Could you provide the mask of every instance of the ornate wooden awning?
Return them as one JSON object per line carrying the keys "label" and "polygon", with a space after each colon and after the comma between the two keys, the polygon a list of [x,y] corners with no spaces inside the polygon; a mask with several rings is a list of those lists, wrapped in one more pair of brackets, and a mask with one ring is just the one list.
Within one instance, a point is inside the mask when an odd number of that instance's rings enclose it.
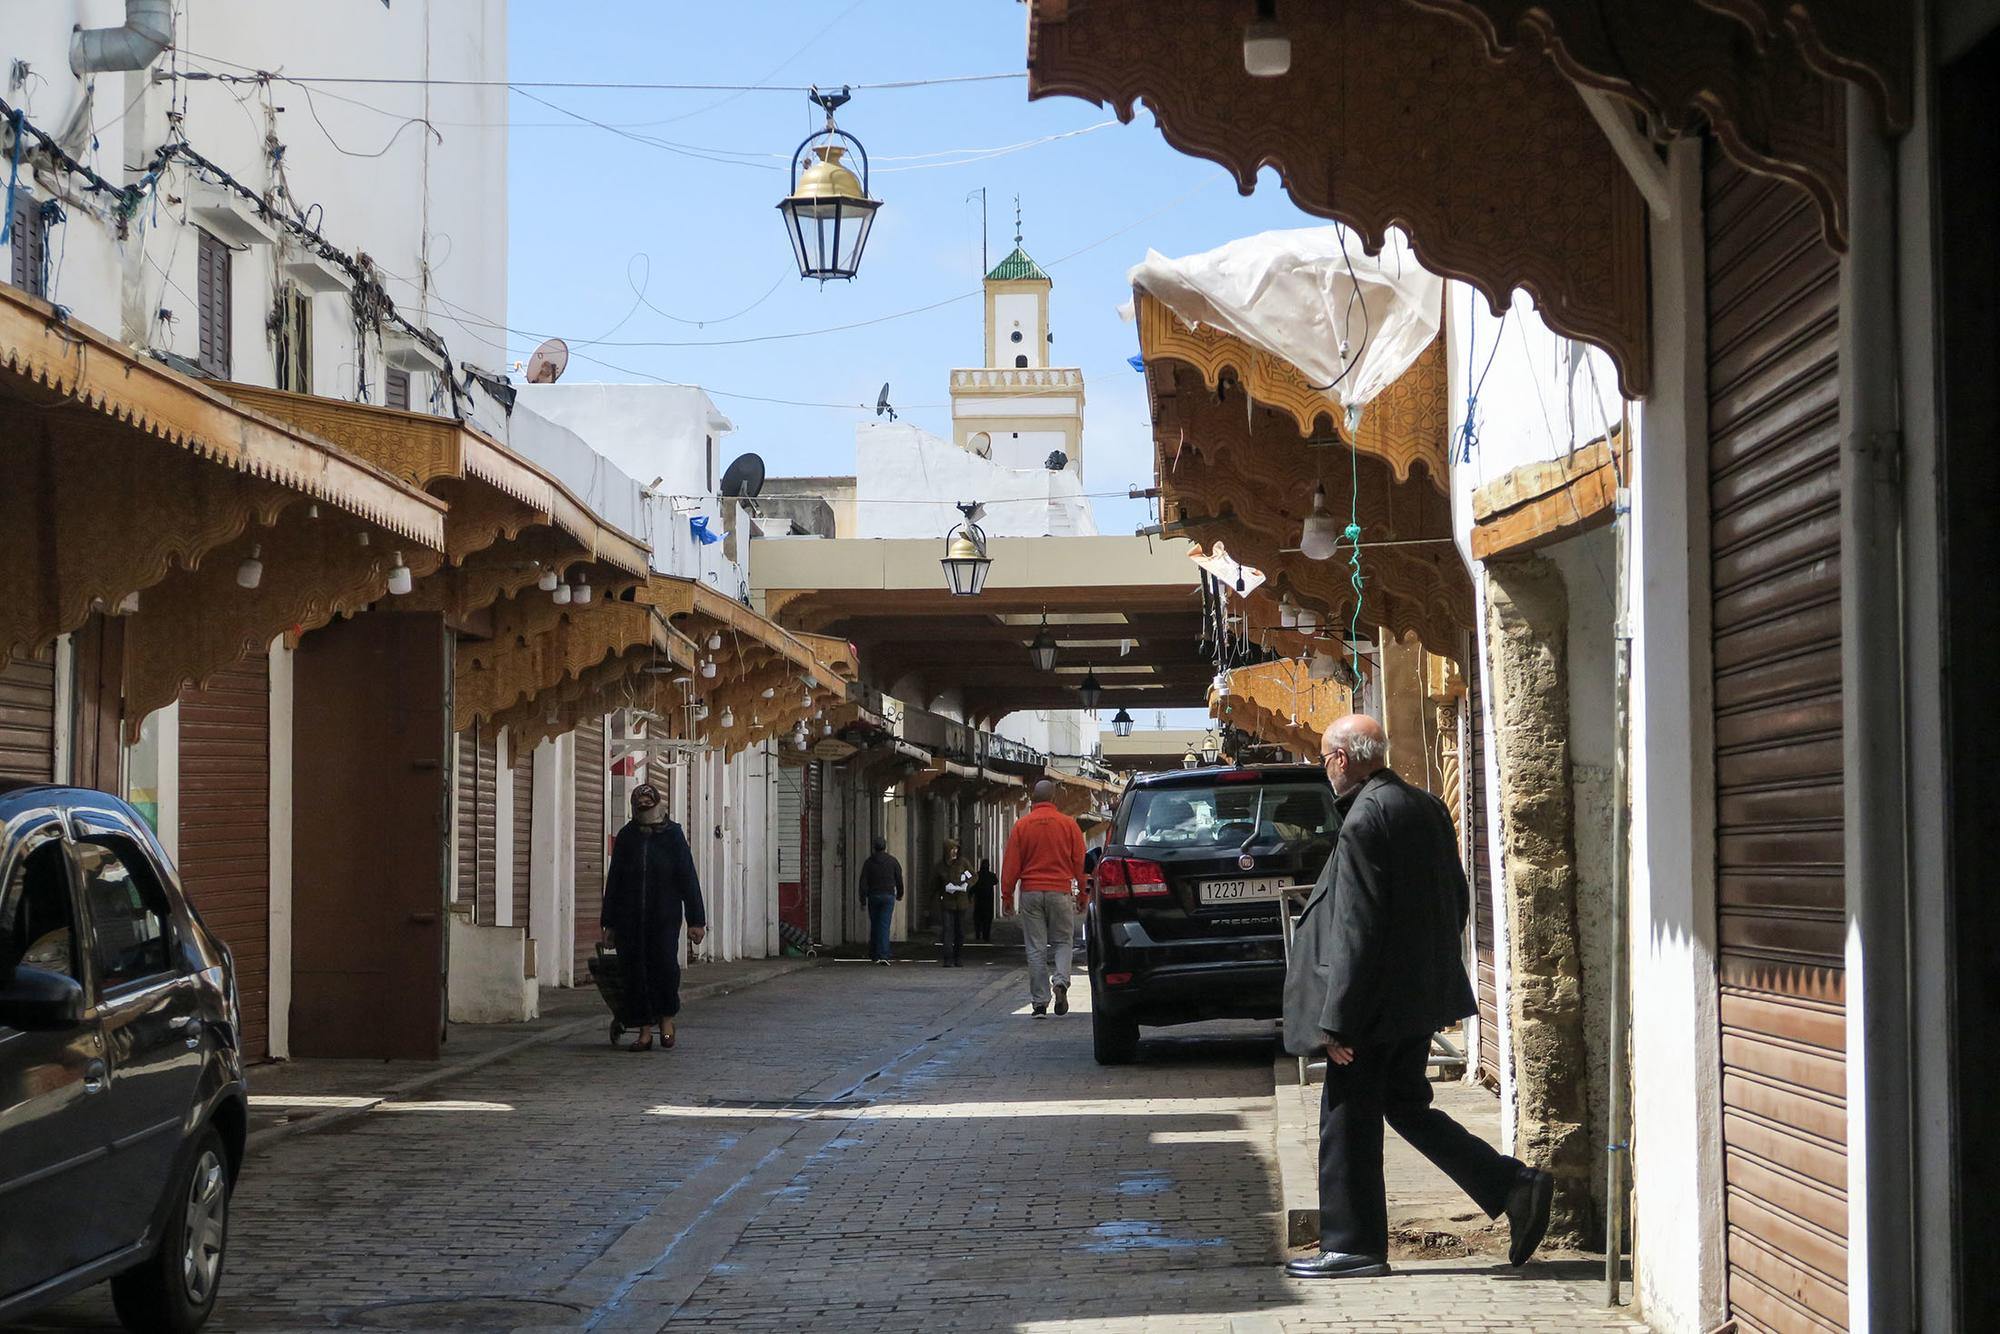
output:
{"label": "ornate wooden awning", "polygon": [[[137,609],[126,621],[126,717],[131,729],[180,690],[293,627],[315,625],[383,596],[394,549],[417,561],[443,552],[446,534],[445,505],[404,481],[304,431],[244,410],[214,388],[170,370],[15,289],[0,286],[0,448],[11,483],[0,490],[0,656],[33,651],[81,625],[94,610]],[[238,570],[255,545],[264,570],[255,590],[239,586]]]}
{"label": "ornate wooden awning", "polygon": [[[1243,4],[1230,0],[1032,0],[1029,37],[1030,97],[1072,95],[1110,106],[1128,122],[1142,98],[1175,148],[1224,164],[1247,195],[1261,167],[1276,167],[1290,196],[1307,212],[1352,224],[1371,245],[1397,224],[1432,271],[1473,284],[1499,309],[1516,286],[1531,293],[1550,328],[1603,347],[1615,360],[1626,395],[1643,398],[1650,386],[1645,207],[1634,173],[1656,188],[1663,176],[1650,142],[1712,127],[1723,150],[1747,168],[1800,183],[1817,203],[1827,238],[1845,244],[1844,79],[1867,88],[1892,132],[1909,124],[1915,26],[1908,0],[1328,0],[1286,12],[1293,68],[1286,78],[1254,79],[1242,67]],[[1579,87],[1620,100],[1606,107],[1578,95]]]}
{"label": "ornate wooden awning", "polygon": [[1229,673],[1229,693],[1225,696],[1210,690],[1210,713],[1217,721],[1308,758],[1318,755],[1321,734],[1333,721],[1353,711],[1351,690],[1331,680],[1311,680],[1306,665],[1295,659],[1279,659],[1271,662],[1235,669]]}
{"label": "ornate wooden awning", "polygon": [[[1263,570],[1268,580],[1248,601],[1272,622],[1284,596],[1315,612],[1328,631],[1345,631],[1354,617],[1356,598],[1346,552],[1328,562],[1309,559],[1296,549],[1316,488],[1325,485],[1327,509],[1343,528],[1351,517],[1362,528],[1361,624],[1415,632],[1428,643],[1457,646],[1474,619],[1471,581],[1451,540],[1445,366],[1438,342],[1364,411],[1358,432],[1350,439],[1296,368],[1211,329],[1189,330],[1159,303],[1140,293],[1138,311],[1152,407],[1163,518],[1174,530],[1207,547],[1220,540],[1233,558]],[[1247,389],[1254,384],[1279,400],[1273,404]]]}

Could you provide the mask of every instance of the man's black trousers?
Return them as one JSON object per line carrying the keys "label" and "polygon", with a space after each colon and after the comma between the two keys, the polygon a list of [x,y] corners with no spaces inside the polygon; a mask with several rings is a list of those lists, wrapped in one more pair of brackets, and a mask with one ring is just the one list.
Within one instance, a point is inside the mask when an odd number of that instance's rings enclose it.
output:
{"label": "man's black trousers", "polygon": [[1427,1073],[1428,1036],[1357,1048],[1354,1060],[1344,1067],[1328,1061],[1322,1101],[1320,1159],[1321,1244],[1324,1251],[1386,1257],[1389,1243],[1382,1148],[1385,1122],[1447,1175],[1491,1218],[1500,1215],[1523,1164],[1502,1154],[1431,1105],[1432,1095]]}

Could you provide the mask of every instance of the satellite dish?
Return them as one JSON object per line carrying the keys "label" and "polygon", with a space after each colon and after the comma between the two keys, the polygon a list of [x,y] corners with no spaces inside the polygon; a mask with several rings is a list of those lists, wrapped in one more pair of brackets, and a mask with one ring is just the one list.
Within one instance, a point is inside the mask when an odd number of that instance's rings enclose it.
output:
{"label": "satellite dish", "polygon": [[983,459],[990,459],[992,455],[992,438],[990,432],[984,431],[979,431],[972,434],[967,441],[972,453]]}
{"label": "satellite dish", "polygon": [[558,381],[566,368],[569,352],[566,344],[561,338],[550,338],[543,342],[530,357],[525,373],[525,380],[531,384],[552,384]]}
{"label": "satellite dish", "polygon": [[875,410],[876,415],[880,417],[886,415],[892,423],[897,419],[897,415],[889,400],[889,385],[886,381],[881,388]]}
{"label": "satellite dish", "polygon": [[746,453],[729,464],[722,477],[720,494],[725,497],[753,498],[758,495],[765,481],[765,464],[757,453]]}

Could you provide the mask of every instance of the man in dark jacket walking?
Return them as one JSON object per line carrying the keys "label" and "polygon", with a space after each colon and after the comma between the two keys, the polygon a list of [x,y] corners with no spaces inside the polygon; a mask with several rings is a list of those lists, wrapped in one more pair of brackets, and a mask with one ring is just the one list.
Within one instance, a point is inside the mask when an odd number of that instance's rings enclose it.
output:
{"label": "man in dark jacket walking", "polygon": [[1546,1232],[1554,1178],[1497,1151],[1432,1105],[1427,1070],[1430,1036],[1477,1008],[1459,950],[1471,902],[1449,814],[1436,798],[1407,784],[1386,766],[1387,738],[1375,720],[1359,714],[1336,720],[1323,736],[1322,749],[1342,820],[1337,846],[1298,922],[1285,989],[1284,1038],[1293,1055],[1327,1055],[1320,1144],[1321,1254],[1287,1264],[1287,1273],[1302,1279],[1385,1275],[1388,1229],[1383,1163],[1384,1121],[1453,1179],[1490,1218],[1506,1213],[1511,1229],[1510,1263],[1520,1265],[1532,1254]]}
{"label": "man in dark jacket walking", "polygon": [[891,926],[896,903],[904,897],[905,887],[902,869],[898,860],[887,852],[885,839],[877,837],[872,840],[872,853],[862,864],[859,880],[860,894],[868,910],[870,926],[870,958],[875,963],[886,966],[890,963]]}

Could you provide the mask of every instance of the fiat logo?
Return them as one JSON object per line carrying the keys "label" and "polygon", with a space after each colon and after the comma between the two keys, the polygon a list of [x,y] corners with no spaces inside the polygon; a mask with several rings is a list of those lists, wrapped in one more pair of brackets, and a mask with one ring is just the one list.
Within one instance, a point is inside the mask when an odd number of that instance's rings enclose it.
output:
{"label": "fiat logo", "polygon": [[1255,865],[1255,858],[1250,854],[1244,853],[1239,855],[1237,860],[1240,868],[1246,870],[1252,869]]}

